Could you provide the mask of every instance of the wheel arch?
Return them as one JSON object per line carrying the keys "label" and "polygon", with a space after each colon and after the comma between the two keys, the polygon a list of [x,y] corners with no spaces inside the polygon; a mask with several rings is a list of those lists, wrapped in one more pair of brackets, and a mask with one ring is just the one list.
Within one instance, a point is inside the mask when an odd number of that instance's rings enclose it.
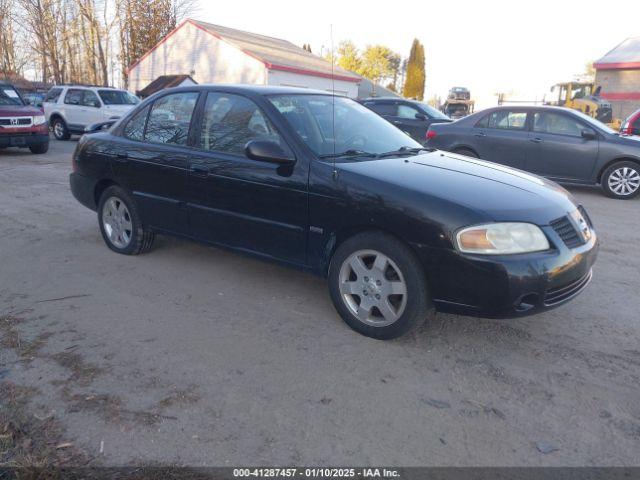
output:
{"label": "wheel arch", "polygon": [[640,158],[628,157],[629,156],[624,156],[613,159],[609,161],[599,170],[597,178],[597,183],[602,183],[602,177],[605,171],[614,164],[620,162],[629,161],[627,162],[632,162],[636,164],[640,167]]}
{"label": "wheel arch", "polygon": [[473,152],[478,158],[479,159],[480,157],[476,149],[469,145],[464,144],[460,144],[455,146],[451,149],[452,153],[457,153],[461,150],[467,150]]}
{"label": "wheel arch", "polygon": [[348,226],[332,232],[329,238],[325,244],[323,255],[320,266],[320,272],[323,277],[327,277],[330,265],[336,251],[345,241],[357,235],[368,232],[379,232],[391,236],[404,244],[417,255],[417,253],[409,242],[383,227],[367,225],[359,225],[357,226]]}
{"label": "wheel arch", "polygon": [[66,126],[66,120],[62,114],[60,112],[56,111],[54,112],[52,112],[49,117],[49,123],[51,123],[57,119],[58,119],[62,120],[65,124]]}
{"label": "wheel arch", "polygon": [[99,204],[100,198],[106,189],[112,186],[120,186],[118,183],[110,179],[102,179],[95,184],[94,191],[94,199],[96,207],[97,208]]}

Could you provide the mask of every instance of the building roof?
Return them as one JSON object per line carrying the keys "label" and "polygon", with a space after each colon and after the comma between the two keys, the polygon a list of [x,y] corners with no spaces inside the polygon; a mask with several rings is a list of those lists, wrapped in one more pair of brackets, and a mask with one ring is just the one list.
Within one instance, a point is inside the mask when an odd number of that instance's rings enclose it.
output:
{"label": "building roof", "polygon": [[597,70],[618,69],[640,69],[640,36],[628,38],[595,62],[594,61],[594,66]]}
{"label": "building roof", "polygon": [[34,84],[15,72],[9,71],[0,71],[0,80],[4,81],[11,84],[16,88],[20,90],[32,90]]}
{"label": "building roof", "polygon": [[402,98],[400,95],[380,85],[375,84],[368,79],[363,78],[358,86],[358,98],[362,99],[372,97],[387,97]]}
{"label": "building roof", "polygon": [[198,83],[188,75],[183,74],[181,75],[166,75],[160,76],[154,80],[144,88],[136,93],[137,95],[143,98],[147,97],[158,91],[168,88],[179,86],[186,80],[190,80],[194,84]]}
{"label": "building roof", "polygon": [[360,76],[336,66],[332,69],[331,63],[316,55],[312,54],[288,41],[276,38],[216,25],[192,19],[187,19],[177,27],[138,61],[129,67],[128,72],[150,53],[157,48],[174,33],[188,23],[237,48],[246,54],[262,62],[267,69],[286,71],[306,75],[318,76],[328,78],[334,77],[335,79],[357,83],[361,80]]}

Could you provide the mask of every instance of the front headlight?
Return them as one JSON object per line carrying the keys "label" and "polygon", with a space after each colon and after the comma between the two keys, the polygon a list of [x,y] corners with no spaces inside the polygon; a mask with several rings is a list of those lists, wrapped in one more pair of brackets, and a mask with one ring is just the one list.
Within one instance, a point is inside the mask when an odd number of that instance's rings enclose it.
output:
{"label": "front headlight", "polygon": [[550,246],[546,237],[538,226],[527,223],[494,223],[465,228],[459,231],[456,236],[457,246],[459,250],[466,253],[487,254],[493,255],[525,253],[548,250]]}
{"label": "front headlight", "polygon": [[44,115],[40,115],[38,116],[34,116],[33,119],[33,125],[41,125],[46,123],[46,118]]}

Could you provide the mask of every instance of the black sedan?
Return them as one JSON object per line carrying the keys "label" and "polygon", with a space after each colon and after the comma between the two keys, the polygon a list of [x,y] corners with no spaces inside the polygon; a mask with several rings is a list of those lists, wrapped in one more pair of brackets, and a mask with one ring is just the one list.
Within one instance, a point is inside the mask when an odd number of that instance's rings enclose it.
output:
{"label": "black sedan", "polygon": [[428,104],[421,102],[407,99],[378,97],[376,98],[369,98],[361,101],[364,105],[375,112],[406,133],[419,143],[424,143],[426,139],[426,133],[430,126],[435,123],[447,123],[453,120]]}
{"label": "black sedan", "polygon": [[482,111],[451,124],[432,126],[427,134],[427,145],[436,148],[476,158],[481,158],[541,175],[561,183],[571,184],[600,185],[608,196],[619,199],[630,199],[640,193],[640,139],[633,137],[623,137],[605,125],[578,111],[557,107],[497,107]]}
{"label": "black sedan", "polygon": [[83,135],[76,148],[70,181],[73,194],[83,205],[97,211],[99,226],[106,245],[115,252],[132,255],[149,250],[156,233],[177,235],[270,259],[328,277],[329,292],[338,312],[354,330],[384,340],[401,335],[426,318],[430,309],[489,317],[511,317],[535,313],[557,306],[576,296],[590,281],[597,250],[596,235],[585,211],[563,188],[535,176],[476,160],[436,151],[428,151],[358,102],[320,92],[280,87],[193,86],[162,91],[146,100],[107,131]]}

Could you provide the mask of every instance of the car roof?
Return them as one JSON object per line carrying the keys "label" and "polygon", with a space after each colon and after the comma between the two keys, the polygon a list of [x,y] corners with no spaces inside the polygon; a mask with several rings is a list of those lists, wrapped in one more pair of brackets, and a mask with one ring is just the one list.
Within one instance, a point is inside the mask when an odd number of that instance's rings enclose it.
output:
{"label": "car roof", "polygon": [[557,111],[562,112],[575,113],[576,110],[564,107],[557,106],[541,105],[504,105],[500,106],[496,106],[487,108],[474,113],[475,114],[489,113],[491,111],[514,110],[520,110],[531,109],[547,111]]}
{"label": "car roof", "polygon": [[[223,90],[227,92],[250,93],[260,95],[295,95],[299,94],[318,95],[333,95],[328,91],[304,88],[281,86],[230,84],[201,84],[195,85],[176,87],[162,90],[156,93],[172,91],[172,92],[181,91],[198,91]],[[336,93],[336,96],[344,96],[343,94]]]}
{"label": "car roof", "polygon": [[399,101],[418,104],[422,102],[416,100],[403,98],[401,97],[371,97],[360,100],[363,102],[373,102],[382,101],[386,102],[393,101]]}

